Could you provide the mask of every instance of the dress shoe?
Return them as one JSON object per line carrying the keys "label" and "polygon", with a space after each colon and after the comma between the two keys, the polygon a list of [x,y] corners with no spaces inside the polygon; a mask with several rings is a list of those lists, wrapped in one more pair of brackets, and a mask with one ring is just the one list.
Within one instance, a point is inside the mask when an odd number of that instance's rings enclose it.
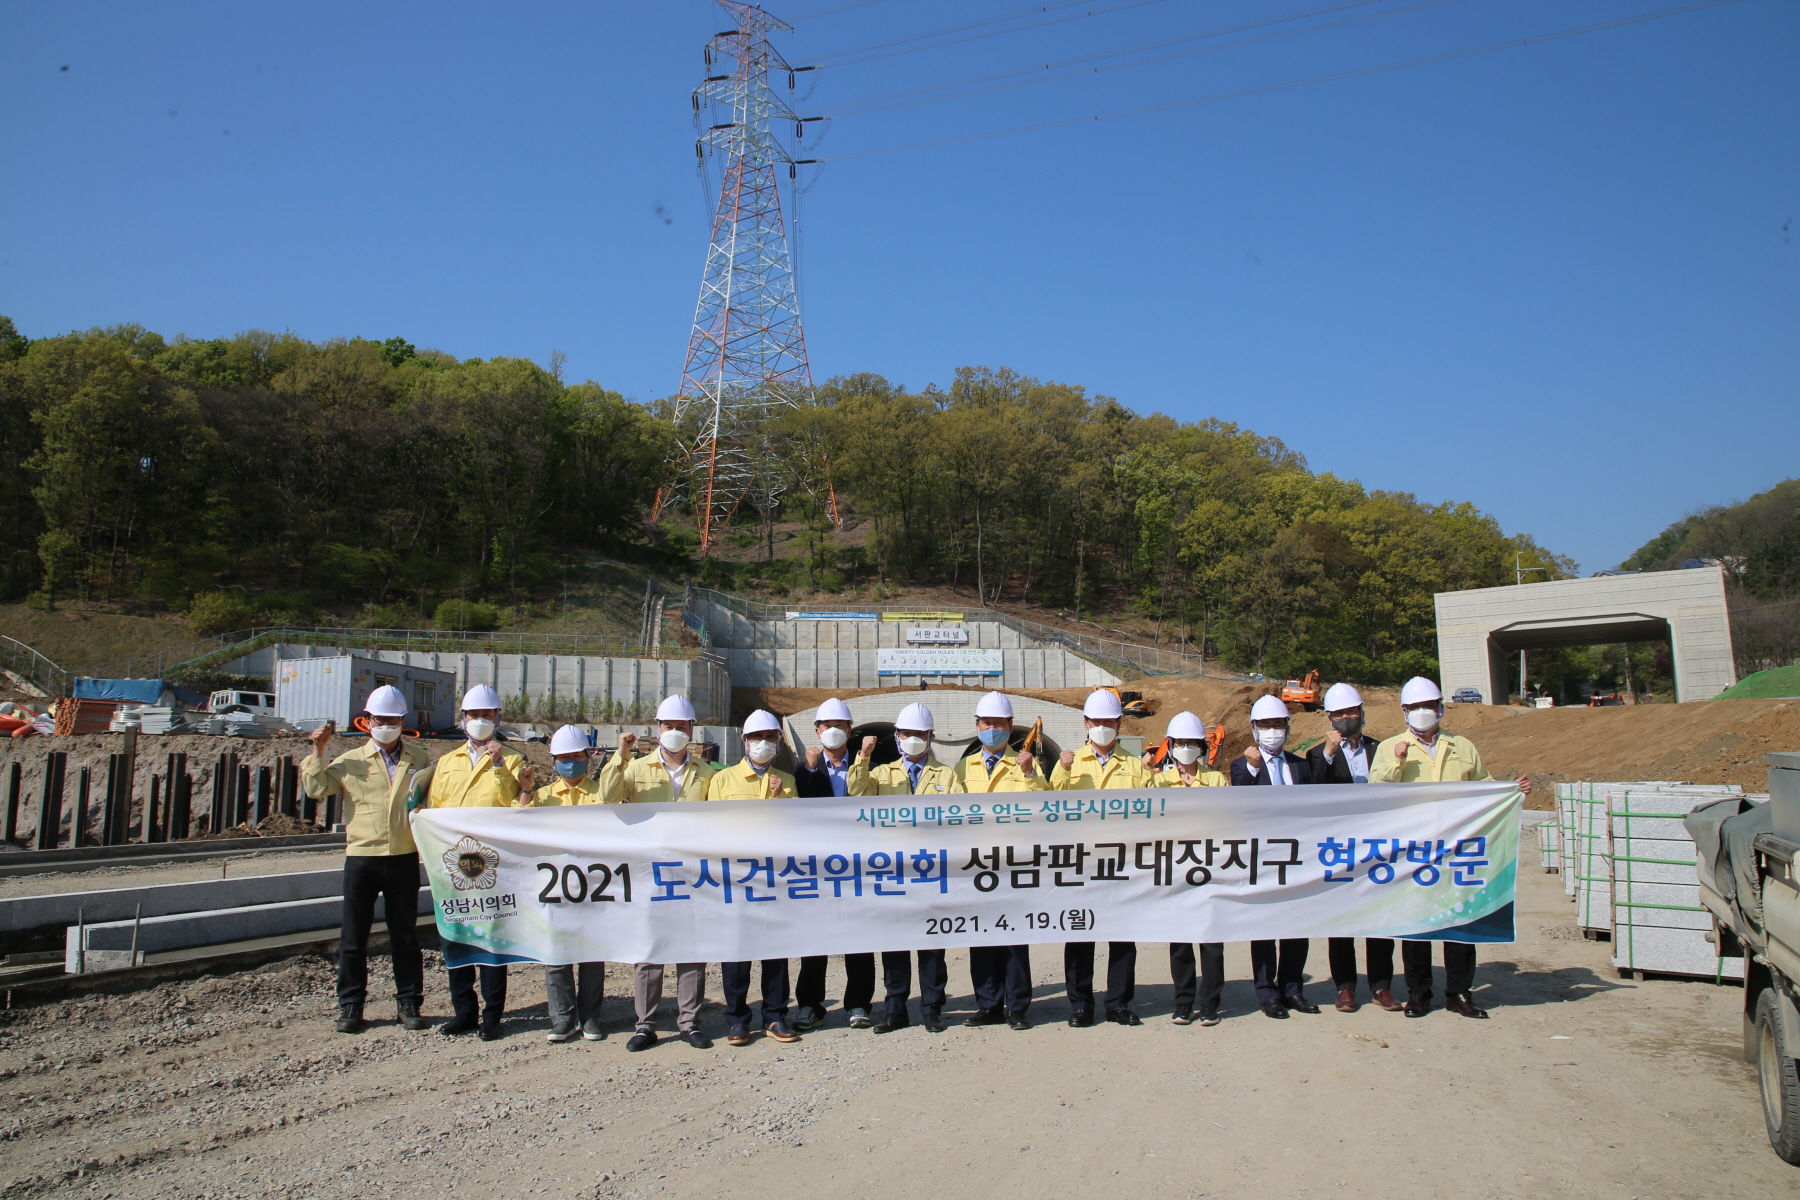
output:
{"label": "dress shoe", "polygon": [[1343,989],[1338,992],[1335,1004],[1336,1010],[1343,1013],[1353,1013],[1357,1011],[1358,1007],[1353,989]]}
{"label": "dress shoe", "polygon": [[1318,1015],[1321,1011],[1320,1007],[1309,1000],[1303,995],[1289,995],[1282,998],[1282,1003],[1287,1009],[1310,1015]]}
{"label": "dress shoe", "polygon": [[1445,1008],[1464,1017],[1475,1019],[1488,1019],[1488,1012],[1476,1006],[1469,992],[1447,994]]}
{"label": "dress shoe", "polygon": [[1022,1014],[1008,1014],[1006,1021],[1009,1028],[1015,1031],[1023,1031],[1031,1028],[1031,1022]]}
{"label": "dress shoe", "polygon": [[659,1039],[655,1031],[651,1030],[640,1030],[631,1037],[626,1044],[626,1051],[631,1052],[640,1052],[648,1049],[656,1045]]}
{"label": "dress shoe", "polygon": [[929,1033],[940,1033],[945,1031],[947,1027],[938,1009],[924,1009],[922,1016],[922,1027]]}
{"label": "dress shoe", "polygon": [[766,1035],[776,1041],[786,1043],[796,1042],[800,1040],[800,1035],[782,1018],[767,1023],[764,1030]]}
{"label": "dress shoe", "polygon": [[1392,1012],[1403,1010],[1404,1005],[1392,995],[1391,991],[1387,989],[1381,989],[1373,993],[1373,1003],[1384,1010]]}
{"label": "dress shoe", "polygon": [[397,1015],[404,1028],[411,1031],[421,1031],[429,1028],[429,1022],[420,1014],[418,1001],[397,1001]]}
{"label": "dress shoe", "polygon": [[554,1024],[547,1034],[547,1041],[554,1043],[566,1043],[577,1039],[580,1035],[580,1028],[571,1022],[567,1024]]}
{"label": "dress shoe", "polygon": [[1403,1009],[1405,1016],[1409,1018],[1422,1018],[1431,1011],[1431,998],[1429,994],[1422,995],[1409,995]]}
{"label": "dress shoe", "polygon": [[590,1018],[581,1025],[581,1035],[585,1040],[594,1041],[604,1040],[606,1036],[605,1032],[597,1018]]}
{"label": "dress shoe", "polygon": [[1171,1016],[1172,1023],[1185,1026],[1192,1023],[1194,1019],[1192,1012],[1187,1009],[1178,1009]]}
{"label": "dress shoe", "polygon": [[794,1027],[801,1032],[811,1032],[823,1027],[826,1021],[826,1011],[822,1006],[812,1005],[805,1005],[800,1008],[793,1023]]}
{"label": "dress shoe", "polygon": [[335,1022],[335,1028],[338,1033],[353,1034],[362,1032],[366,1027],[361,1005],[345,1005],[341,1007],[339,1019]]}
{"label": "dress shoe", "polygon": [[1093,1025],[1093,1014],[1089,1011],[1077,1009],[1070,1014],[1067,1023],[1071,1028],[1085,1028]]}
{"label": "dress shoe", "polygon": [[503,1036],[501,1015],[496,1014],[484,1015],[480,1022],[478,1033],[479,1038],[484,1041],[491,1041],[496,1040]]}
{"label": "dress shoe", "polygon": [[1222,1019],[1217,1009],[1201,1008],[1197,1019],[1199,1024],[1204,1027],[1218,1025]]}
{"label": "dress shoe", "polygon": [[964,1023],[965,1027],[976,1027],[1006,1024],[1005,1016],[998,1009],[977,1012],[965,1019]]}
{"label": "dress shoe", "polygon": [[727,1032],[726,1040],[728,1045],[735,1047],[748,1046],[752,1040],[751,1034],[747,1026],[731,1026]]}
{"label": "dress shoe", "polygon": [[872,1021],[867,1010],[860,1008],[851,1009],[848,1019],[848,1023],[851,1028],[871,1028]]}
{"label": "dress shoe", "polygon": [[907,1015],[902,1013],[900,1014],[884,1014],[872,1025],[872,1032],[876,1034],[884,1034],[909,1027],[911,1023]]}
{"label": "dress shoe", "polygon": [[704,1050],[711,1049],[713,1045],[712,1041],[697,1028],[682,1030],[678,1037],[695,1049]]}
{"label": "dress shoe", "polygon": [[1288,1010],[1279,1001],[1265,1001],[1260,1003],[1260,1008],[1264,1015],[1273,1019],[1288,1019]]}
{"label": "dress shoe", "polygon": [[1140,1026],[1142,1022],[1141,1018],[1134,1012],[1127,1008],[1109,1010],[1106,1014],[1106,1021],[1124,1026]]}
{"label": "dress shoe", "polygon": [[453,1016],[451,1020],[439,1027],[439,1033],[446,1035],[458,1035],[474,1031],[479,1025],[478,1017],[474,1014],[460,1014]]}

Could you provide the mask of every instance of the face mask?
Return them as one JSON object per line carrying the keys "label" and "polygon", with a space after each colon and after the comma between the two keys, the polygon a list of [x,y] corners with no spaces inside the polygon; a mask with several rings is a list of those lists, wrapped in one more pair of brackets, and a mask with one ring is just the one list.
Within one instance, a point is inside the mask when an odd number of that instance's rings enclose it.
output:
{"label": "face mask", "polygon": [[776,755],[778,751],[778,743],[772,740],[755,740],[745,742],[746,756],[754,763],[758,765],[764,765],[770,762]]}
{"label": "face mask", "polygon": [[1259,748],[1266,753],[1272,754],[1280,752],[1286,744],[1289,734],[1287,729],[1255,729],[1255,739]]}
{"label": "face mask", "polygon": [[556,761],[552,764],[557,775],[564,779],[572,782],[581,779],[587,772],[587,763],[583,760]]}
{"label": "face mask", "polygon": [[1433,708],[1417,708],[1406,711],[1406,718],[1408,726],[1417,733],[1428,733],[1435,729],[1440,723],[1440,714]]}
{"label": "face mask", "polygon": [[1009,731],[1000,729],[983,729],[978,732],[977,736],[980,743],[989,750],[999,749],[1005,746],[1009,738]]}
{"label": "face mask", "polygon": [[1347,737],[1360,735],[1364,724],[1364,719],[1360,715],[1332,720],[1331,725],[1334,730]]}
{"label": "face mask", "polygon": [[1088,740],[1096,746],[1104,748],[1112,744],[1117,736],[1117,731],[1109,726],[1100,725],[1087,729]]}
{"label": "face mask", "polygon": [[690,743],[691,739],[687,733],[676,729],[670,729],[660,733],[658,740],[660,747],[672,754],[678,754],[685,750]]}
{"label": "face mask", "polygon": [[929,745],[928,739],[917,737],[902,737],[897,740],[897,744],[902,754],[910,758],[916,758],[924,754]]}
{"label": "face mask", "polygon": [[1183,765],[1192,765],[1199,760],[1202,754],[1202,749],[1197,746],[1175,745],[1170,752],[1176,760]]}
{"label": "face mask", "polygon": [[848,733],[840,728],[828,727],[819,734],[821,743],[826,749],[835,750],[843,748],[848,740]]}
{"label": "face mask", "polygon": [[402,735],[402,727],[395,726],[371,725],[369,733],[371,737],[378,743],[384,746],[389,746],[396,742]]}
{"label": "face mask", "polygon": [[496,727],[494,721],[483,718],[467,718],[464,723],[465,730],[471,740],[477,742],[484,742],[492,738]]}

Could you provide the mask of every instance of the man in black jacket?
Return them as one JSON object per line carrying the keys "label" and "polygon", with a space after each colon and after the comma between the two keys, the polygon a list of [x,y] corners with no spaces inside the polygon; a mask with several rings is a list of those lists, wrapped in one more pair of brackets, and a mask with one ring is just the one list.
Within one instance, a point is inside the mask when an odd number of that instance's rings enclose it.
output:
{"label": "man in black jacket", "polygon": [[[831,698],[820,705],[815,715],[815,732],[820,744],[806,749],[804,760],[795,771],[796,793],[801,797],[848,796],[848,771],[854,760],[848,745],[853,723],[849,708],[841,699]],[[852,1028],[868,1028],[873,1024],[869,1013],[875,989],[875,955],[870,953],[844,955],[846,982],[843,1002]],[[794,996],[799,1012],[795,1026],[803,1032],[821,1027],[825,1021],[825,982],[828,956],[803,956]]]}
{"label": "man in black jacket", "polygon": [[[1284,749],[1289,735],[1289,711],[1278,696],[1266,695],[1256,700],[1251,713],[1253,741],[1244,754],[1230,764],[1231,783],[1235,786],[1284,786],[1309,784],[1313,780],[1307,761]],[[1285,1020],[1290,1010],[1316,1015],[1321,1010],[1304,996],[1304,969],[1310,943],[1304,937],[1251,941],[1251,955],[1257,998],[1264,1015]]]}
{"label": "man in black jacket", "polygon": [[[1379,739],[1363,731],[1364,712],[1361,694],[1348,683],[1336,683],[1326,691],[1323,706],[1331,726],[1323,741],[1308,750],[1307,759],[1313,783],[1365,783]],[[1401,1011],[1405,1006],[1392,995],[1394,940],[1368,937],[1364,945],[1369,985],[1374,1003],[1388,1011]],[[1333,982],[1337,992],[1335,1008],[1342,1013],[1357,1011],[1355,938],[1328,938],[1328,954]]]}

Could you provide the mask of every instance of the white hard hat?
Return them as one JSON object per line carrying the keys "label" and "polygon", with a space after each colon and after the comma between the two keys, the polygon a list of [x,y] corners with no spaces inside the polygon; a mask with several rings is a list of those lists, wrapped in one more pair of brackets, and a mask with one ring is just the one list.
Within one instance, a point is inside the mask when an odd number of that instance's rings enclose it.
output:
{"label": "white hard hat", "polygon": [[656,714],[657,721],[693,721],[697,720],[694,708],[687,697],[680,695],[670,695],[660,702]]}
{"label": "white hard hat", "polygon": [[587,735],[574,725],[564,725],[555,731],[550,741],[549,747],[551,755],[585,752],[590,748]]}
{"label": "white hard hat", "polygon": [[1290,714],[1287,705],[1278,697],[1273,695],[1265,695],[1256,700],[1251,711],[1251,720],[1289,719]]}
{"label": "white hard hat", "polygon": [[977,703],[974,714],[979,718],[1001,718],[1011,720],[1014,714],[1009,698],[1000,692],[992,691],[983,696]]}
{"label": "white hard hat", "polygon": [[847,705],[840,699],[834,697],[826,700],[816,710],[815,721],[853,721],[851,713]]}
{"label": "white hard hat", "polygon": [[1206,733],[1203,721],[1191,711],[1183,711],[1174,715],[1168,723],[1166,735],[1170,739],[1187,739],[1204,740]]}
{"label": "white hard hat", "polygon": [[1084,704],[1083,713],[1084,717],[1092,719],[1120,719],[1123,715],[1121,703],[1116,693],[1108,689],[1099,689],[1092,692]]}
{"label": "white hard hat", "polygon": [[1401,692],[1400,703],[1404,706],[1429,702],[1441,702],[1442,694],[1438,685],[1432,681],[1423,677],[1413,677],[1404,684]]}
{"label": "white hard hat", "polygon": [[383,685],[370,693],[365,705],[366,712],[371,716],[388,717],[405,717],[409,710],[404,694],[396,687],[389,685]]}
{"label": "white hard hat", "polygon": [[1349,684],[1340,682],[1331,686],[1325,693],[1322,706],[1327,711],[1337,711],[1361,706],[1364,702],[1356,688]]}
{"label": "white hard hat", "polygon": [[494,688],[484,683],[473,686],[466,691],[460,706],[462,710],[497,709],[501,708],[501,700]]}
{"label": "white hard hat", "polygon": [[895,729],[924,731],[929,732],[934,730],[934,720],[932,712],[924,704],[912,703],[903,708],[895,722]]}
{"label": "white hard hat", "polygon": [[778,718],[768,711],[759,709],[755,711],[747,718],[742,727],[742,731],[745,735],[762,732],[780,732],[780,724]]}

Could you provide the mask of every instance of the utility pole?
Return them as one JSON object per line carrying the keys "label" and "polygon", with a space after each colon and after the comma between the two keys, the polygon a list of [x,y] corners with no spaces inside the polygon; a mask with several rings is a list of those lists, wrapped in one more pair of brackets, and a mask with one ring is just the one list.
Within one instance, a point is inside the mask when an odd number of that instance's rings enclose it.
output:
{"label": "utility pole", "polygon": [[[710,552],[738,507],[746,502],[761,514],[767,531],[791,474],[810,490],[815,476],[824,478],[832,523],[841,526],[821,454],[816,472],[806,439],[779,428],[783,416],[811,397],[813,388],[787,231],[781,204],[779,167],[795,186],[800,168],[818,160],[800,157],[806,124],[823,118],[801,116],[776,89],[771,77],[783,77],[791,94],[798,74],[814,68],[790,66],[769,41],[769,34],[792,27],[752,3],[717,0],[734,24],[709,40],[704,55],[708,74],[693,95],[699,167],[715,156],[724,159],[724,170],[679,394],[670,402],[681,437],[652,511],[653,522],[671,501],[686,500],[695,512],[702,556]],[[793,151],[782,141],[791,129]]]}
{"label": "utility pole", "polygon": [[[1522,568],[1522,552],[1515,552],[1515,585],[1522,585],[1524,574],[1536,571],[1548,571],[1547,567]],[[1526,698],[1526,685],[1527,651],[1522,649],[1519,661],[1521,702]]]}

